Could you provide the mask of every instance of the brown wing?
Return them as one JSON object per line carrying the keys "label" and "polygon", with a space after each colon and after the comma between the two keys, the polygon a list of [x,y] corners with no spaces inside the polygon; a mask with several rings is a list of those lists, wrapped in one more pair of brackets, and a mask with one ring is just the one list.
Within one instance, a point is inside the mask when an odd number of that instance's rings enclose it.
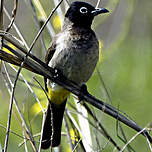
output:
{"label": "brown wing", "polygon": [[45,57],[45,60],[46,64],[49,64],[49,62],[52,58],[56,49],[56,40],[53,40],[49,48],[48,49],[47,53]]}
{"label": "brown wing", "polygon": [[[53,39],[51,44],[49,48],[48,49],[47,53],[45,57],[45,60],[46,64],[49,64],[49,62],[52,58],[56,49],[56,39]],[[47,79],[48,78],[44,77],[44,82],[46,91],[48,91],[47,84]]]}

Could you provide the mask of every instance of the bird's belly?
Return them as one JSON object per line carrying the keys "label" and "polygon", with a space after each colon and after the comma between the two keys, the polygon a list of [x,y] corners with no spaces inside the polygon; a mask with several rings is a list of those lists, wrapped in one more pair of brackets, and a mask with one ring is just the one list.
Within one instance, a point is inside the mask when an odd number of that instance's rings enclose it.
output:
{"label": "bird's belly", "polygon": [[67,60],[66,64],[64,66],[63,74],[70,80],[71,80],[79,84],[87,82],[88,80],[91,76],[93,72],[97,62],[97,59],[89,54],[90,55],[86,55],[78,54],[79,55],[74,55],[71,59]]}
{"label": "bird's belly", "polygon": [[65,49],[61,51],[59,50],[56,51],[53,57],[49,63],[49,66],[59,69],[63,74],[66,77],[70,80],[73,81],[78,84],[84,83],[88,81],[88,80],[91,76],[94,70],[98,60],[98,44],[93,47],[89,48],[83,48],[73,47],[69,47],[72,49]]}

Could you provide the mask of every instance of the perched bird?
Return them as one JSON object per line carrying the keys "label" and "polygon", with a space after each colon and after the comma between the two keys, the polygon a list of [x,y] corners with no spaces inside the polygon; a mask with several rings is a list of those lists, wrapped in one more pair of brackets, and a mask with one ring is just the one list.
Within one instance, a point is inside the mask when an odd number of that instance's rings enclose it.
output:
{"label": "perched bird", "polygon": [[[46,62],[49,66],[58,70],[67,78],[72,81],[79,85],[85,84],[91,76],[94,70],[98,60],[99,53],[99,49],[98,40],[94,32],[91,28],[91,25],[94,18],[96,16],[99,14],[106,13],[109,11],[104,8],[94,8],[91,4],[84,2],[76,1],[71,4],[65,15],[64,21],[61,32],[54,37],[51,44],[50,48],[48,50],[46,57]],[[61,131],[63,116],[67,99],[70,94],[70,92],[65,89],[57,84],[45,78],[44,77],[46,89],[48,91],[50,102],[48,105],[47,112],[44,125],[41,148],[46,149],[50,147],[55,147],[60,144],[61,136]]]}

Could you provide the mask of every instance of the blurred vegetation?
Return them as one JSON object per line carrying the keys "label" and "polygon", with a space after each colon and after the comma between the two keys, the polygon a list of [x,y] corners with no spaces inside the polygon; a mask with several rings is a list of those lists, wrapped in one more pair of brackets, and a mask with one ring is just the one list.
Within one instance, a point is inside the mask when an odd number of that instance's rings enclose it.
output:
{"label": "blurred vegetation", "polygon": [[[115,3],[111,0],[107,1],[105,0],[101,0],[99,7],[102,6],[106,7],[110,9],[110,15],[102,17],[94,21],[93,27],[97,35],[102,41],[102,61],[98,63],[97,67],[100,73],[110,96],[110,100],[100,79],[99,75],[96,70],[87,84],[89,92],[93,95],[102,100],[118,108],[129,116],[141,126],[144,127],[151,123],[152,119],[152,50],[152,12],[151,14],[152,2],[149,0],[145,1],[139,0],[129,0],[121,1],[117,0]],[[32,108],[37,104],[35,98],[24,83],[19,80],[17,86],[15,93],[15,96],[26,120],[31,129],[33,134],[41,133],[41,125],[42,115],[38,108]],[[38,30],[34,20],[32,10],[29,1],[19,1],[17,16],[15,20],[26,41],[30,45]],[[8,117],[8,110],[10,97],[5,85],[5,84],[2,74],[0,74],[0,103],[1,107],[0,114],[0,125],[6,126]],[[117,135],[116,121],[95,108],[91,108],[111,136],[116,140],[119,145],[123,146],[122,142]],[[8,152],[25,151],[23,144],[19,149],[18,146],[19,142],[20,144],[24,140],[12,133],[10,135]],[[146,152],[150,151],[145,138],[140,135],[131,144],[135,151],[140,152]],[[19,126],[20,119],[17,112],[14,107],[12,116],[11,130],[22,136],[22,129],[20,124]],[[96,136],[93,134],[96,133],[102,148],[108,141],[91,126],[91,132],[94,146],[96,143]],[[34,47],[32,54],[33,53],[41,59],[44,60],[45,53],[41,47],[40,41],[38,41]],[[54,6],[53,1],[46,0],[44,1],[40,0],[47,17]],[[39,88],[40,87],[32,87],[40,101],[46,104],[46,98]],[[52,39],[46,27],[43,33],[44,41],[47,49]],[[22,74],[27,81],[32,83],[38,85],[31,77],[35,76],[26,70],[22,70]],[[122,125],[128,141],[136,132],[126,126]],[[67,140],[66,136],[62,136],[62,143],[61,147],[62,151],[70,151],[69,144],[67,147]],[[51,20],[54,29],[56,33],[60,31],[59,25],[55,25],[55,19],[58,23],[58,17],[56,12]],[[0,143],[3,147],[5,136],[5,129],[0,126]],[[13,3],[9,0],[5,0],[5,6],[11,14]],[[111,152],[114,148],[112,144],[108,143],[103,150],[105,152]],[[45,19],[43,14],[42,14],[37,10],[38,19]],[[11,74],[15,76],[15,72],[12,71],[8,65],[7,67]],[[5,15],[5,27],[8,25],[9,21]],[[37,79],[43,84],[43,78],[36,76]],[[11,29],[11,33],[17,36],[15,30]],[[70,103],[74,104],[73,99],[70,97]],[[95,5],[98,1],[93,1],[89,1]],[[35,138],[38,143],[39,140],[39,136]],[[64,13],[64,2],[62,5]],[[66,131],[64,127],[63,129],[64,133]],[[14,81],[14,77],[10,78]],[[98,147],[94,147],[95,151]]]}

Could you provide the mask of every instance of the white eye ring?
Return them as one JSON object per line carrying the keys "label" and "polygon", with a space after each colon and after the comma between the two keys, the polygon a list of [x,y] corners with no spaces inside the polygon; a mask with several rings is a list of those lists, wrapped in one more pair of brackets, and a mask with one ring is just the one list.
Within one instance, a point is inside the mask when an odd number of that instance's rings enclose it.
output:
{"label": "white eye ring", "polygon": [[85,7],[81,7],[80,9],[80,13],[84,14],[88,13],[88,9]]}

